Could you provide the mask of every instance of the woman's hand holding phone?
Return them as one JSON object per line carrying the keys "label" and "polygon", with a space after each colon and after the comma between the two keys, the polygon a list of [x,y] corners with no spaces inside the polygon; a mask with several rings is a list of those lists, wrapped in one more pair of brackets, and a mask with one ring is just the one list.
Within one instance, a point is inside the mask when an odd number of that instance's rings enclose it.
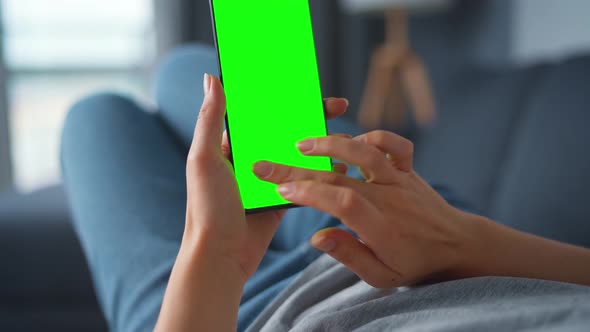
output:
{"label": "woman's hand holding phone", "polygon": [[[229,161],[230,151],[226,131],[222,135],[225,110],[225,98],[222,86],[218,79],[212,76],[205,76],[205,98],[195,131],[194,140],[189,155],[187,166],[188,205],[187,210],[187,233],[203,236],[205,241],[216,251],[236,262],[243,273],[244,282],[252,275],[257,268],[283,216],[286,211],[276,211],[245,216],[240,200],[235,178]],[[339,98],[329,98],[324,100],[326,118],[331,119],[346,113],[349,101]]]}
{"label": "woman's hand holding phone", "polygon": [[[177,330],[190,330],[197,326],[203,330],[235,330],[237,314],[243,285],[255,272],[263,257],[285,212],[276,211],[246,216],[240,197],[233,169],[228,160],[230,152],[227,137],[223,132],[225,109],[225,96],[222,85],[217,78],[206,75],[204,81],[205,98],[199,116],[187,162],[187,206],[185,231],[181,247],[169,283],[156,330],[168,331]],[[343,114],[349,105],[345,99],[331,98],[324,100],[326,118],[333,118]]]}

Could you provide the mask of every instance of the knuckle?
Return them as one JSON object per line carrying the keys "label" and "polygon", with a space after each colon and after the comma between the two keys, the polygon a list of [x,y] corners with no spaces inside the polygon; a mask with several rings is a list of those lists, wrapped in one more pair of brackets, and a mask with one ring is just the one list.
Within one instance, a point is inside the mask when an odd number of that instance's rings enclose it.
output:
{"label": "knuckle", "polygon": [[340,208],[343,214],[349,214],[355,212],[359,208],[360,204],[360,198],[358,194],[353,190],[348,188],[342,190],[340,194],[339,201]]}
{"label": "knuckle", "polygon": [[388,141],[390,137],[389,134],[391,133],[381,130],[379,130],[375,132],[373,136],[374,143],[381,146],[386,144]]}
{"label": "knuckle", "polygon": [[216,167],[210,154],[207,153],[198,149],[192,149],[187,158],[186,167],[186,173],[188,177],[190,177],[209,174]]}
{"label": "knuckle", "polygon": [[290,181],[295,180],[294,172],[292,168],[283,165],[279,165],[275,164],[271,173],[269,176],[270,179],[273,179],[281,183]]}
{"label": "knuckle", "polygon": [[211,106],[209,104],[206,100],[202,105],[198,115],[198,121],[201,121],[208,118],[210,115],[209,116]]}
{"label": "knuckle", "polygon": [[210,159],[208,154],[201,148],[196,148],[192,147],[187,157],[187,166],[191,168],[198,167],[202,167],[206,165],[209,161]]}
{"label": "knuckle", "polygon": [[324,137],[316,139],[315,151],[319,153],[324,153],[325,151],[329,151],[329,150],[333,143],[332,144],[334,137],[332,136],[327,136],[329,137]]}
{"label": "knuckle", "polygon": [[332,173],[325,173],[319,180],[324,183],[326,184],[337,185],[341,184],[341,177],[336,174]]}
{"label": "knuckle", "polygon": [[400,143],[401,149],[406,155],[411,156],[414,154],[414,143],[411,141],[407,139],[403,138],[401,142]]}
{"label": "knuckle", "polygon": [[306,198],[310,196],[309,195],[312,189],[312,185],[313,185],[311,181],[304,181],[306,182],[302,182],[297,185],[296,195],[300,197]]}
{"label": "knuckle", "polygon": [[367,155],[365,160],[365,164],[367,168],[374,169],[378,167],[383,163],[385,158],[384,157],[383,153],[376,149],[372,149],[372,151],[368,154]]}
{"label": "knuckle", "polygon": [[382,130],[376,130],[367,134],[366,137],[367,143],[373,145],[382,145],[387,139],[387,132]]}
{"label": "knuckle", "polygon": [[298,176],[298,172],[292,167],[284,166],[278,166],[277,170],[280,175],[282,181],[286,181],[284,182],[299,180]]}

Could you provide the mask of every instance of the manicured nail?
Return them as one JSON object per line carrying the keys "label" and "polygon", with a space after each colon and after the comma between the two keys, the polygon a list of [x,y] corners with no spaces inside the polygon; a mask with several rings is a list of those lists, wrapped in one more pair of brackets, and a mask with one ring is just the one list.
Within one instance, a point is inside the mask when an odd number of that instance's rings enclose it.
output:
{"label": "manicured nail", "polygon": [[205,73],[204,75],[204,79],[203,84],[204,92],[205,96],[209,94],[211,85],[211,77],[209,74]]}
{"label": "manicured nail", "polygon": [[273,169],[273,165],[272,164],[268,162],[262,161],[263,162],[258,162],[254,164],[253,171],[257,176],[261,178],[265,178],[269,177],[272,173]]}
{"label": "manicured nail", "polygon": [[336,247],[336,241],[328,237],[313,237],[312,240],[311,244],[317,249],[324,252],[329,252],[333,251]]}
{"label": "manicured nail", "polygon": [[297,143],[297,148],[303,153],[307,153],[311,151],[312,151],[315,146],[315,139],[307,139]]}
{"label": "manicured nail", "polygon": [[291,183],[287,183],[289,184],[282,184],[278,186],[277,190],[281,195],[283,198],[288,199],[294,195],[296,188],[295,189],[295,184]]}

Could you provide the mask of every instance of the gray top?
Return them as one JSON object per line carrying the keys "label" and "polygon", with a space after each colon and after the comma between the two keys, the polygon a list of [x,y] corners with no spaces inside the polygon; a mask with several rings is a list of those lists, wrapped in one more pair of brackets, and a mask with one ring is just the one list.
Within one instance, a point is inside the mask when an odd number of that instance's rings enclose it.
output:
{"label": "gray top", "polygon": [[530,330],[541,331],[590,331],[590,288],[571,284],[525,279],[491,277],[468,279],[410,288],[390,290],[376,290],[360,280],[357,276],[325,254],[306,269],[299,278],[279,295],[250,327],[248,331],[300,331],[304,332],[321,331],[514,331]]}

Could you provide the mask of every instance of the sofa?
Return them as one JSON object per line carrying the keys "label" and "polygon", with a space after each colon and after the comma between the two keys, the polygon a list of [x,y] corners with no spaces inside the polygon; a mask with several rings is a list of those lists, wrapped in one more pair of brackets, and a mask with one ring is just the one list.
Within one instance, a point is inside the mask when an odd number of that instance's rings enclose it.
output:
{"label": "sofa", "polygon": [[[509,226],[553,239],[590,247],[590,164],[590,155],[585,149],[590,141],[590,81],[590,56],[580,55],[558,62],[521,66],[490,64],[478,60],[476,52],[471,52],[473,39],[471,24],[479,24],[465,18],[465,8],[458,8],[444,14],[423,16],[413,19],[412,42],[430,69],[439,114],[436,124],[431,128],[412,130],[411,134],[416,144],[416,169],[424,177],[433,182],[446,185],[470,203],[481,213]],[[51,188],[29,195],[6,193],[0,195],[0,254],[3,266],[0,276],[0,331],[104,331],[108,328],[100,312],[80,246],[70,225],[66,199],[61,188]],[[174,51],[161,63],[157,77],[174,76],[178,86],[162,86],[155,83],[158,100],[167,97],[183,98],[187,107],[197,108],[200,103],[188,94],[179,94],[179,87],[185,87],[191,46]],[[362,68],[371,49],[367,46],[364,58],[355,64]],[[379,19],[370,23],[378,27]],[[354,118],[354,102],[350,117]]]}

